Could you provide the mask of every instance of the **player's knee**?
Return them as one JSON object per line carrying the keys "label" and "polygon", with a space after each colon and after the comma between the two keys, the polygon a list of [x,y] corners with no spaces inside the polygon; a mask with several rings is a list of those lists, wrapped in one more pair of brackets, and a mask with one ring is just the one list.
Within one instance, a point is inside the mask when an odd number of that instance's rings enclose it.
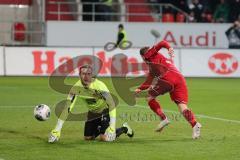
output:
{"label": "player's knee", "polygon": [[106,138],[107,137],[103,134],[100,134],[99,137],[100,141],[107,141]]}
{"label": "player's knee", "polygon": [[96,138],[92,136],[84,136],[84,140],[88,141],[93,140]]}
{"label": "player's knee", "polygon": [[149,96],[146,98],[147,103],[148,102],[149,102],[154,99],[155,99],[155,97]]}
{"label": "player's knee", "polygon": [[177,104],[180,112],[183,113],[184,110],[188,109],[187,105],[183,103],[178,103],[180,104]]}

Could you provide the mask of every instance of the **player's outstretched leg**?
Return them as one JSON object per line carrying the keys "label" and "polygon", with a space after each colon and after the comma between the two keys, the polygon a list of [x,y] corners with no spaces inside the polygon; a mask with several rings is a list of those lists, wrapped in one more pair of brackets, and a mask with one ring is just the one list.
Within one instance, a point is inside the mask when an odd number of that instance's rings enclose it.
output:
{"label": "player's outstretched leg", "polygon": [[161,132],[163,129],[164,128],[171,122],[166,118],[166,119],[160,122],[155,130],[157,132]]}
{"label": "player's outstretched leg", "polygon": [[166,115],[164,114],[160,105],[156,100],[155,98],[151,99],[148,99],[148,104],[152,111],[156,113],[161,119],[161,120],[165,120],[166,119]]}
{"label": "player's outstretched leg", "polygon": [[193,129],[192,138],[195,139],[199,138],[200,136],[200,131],[201,127],[202,127],[200,123],[196,121],[196,119],[194,113],[189,109],[188,108],[186,104],[178,104],[179,109],[187,121],[189,122]]}
{"label": "player's outstretched leg", "polygon": [[49,136],[48,141],[49,143],[53,143],[58,141],[60,139],[61,131],[64,121],[60,119],[58,119],[57,124],[55,128],[55,129],[52,130]]}
{"label": "player's outstretched leg", "polygon": [[159,116],[162,121],[160,122],[155,131],[157,132],[161,132],[163,129],[163,128],[167,126],[170,122],[167,118],[163,111],[162,110],[161,106],[160,105],[156,100],[157,99],[153,98],[150,97],[146,100],[148,100],[148,104],[152,110],[153,111]]}
{"label": "player's outstretched leg", "polygon": [[130,126],[125,122],[122,126],[121,128],[117,128],[116,131],[116,137],[118,137],[122,134],[124,133],[127,134],[128,137],[132,138],[134,136],[134,132]]}
{"label": "player's outstretched leg", "polygon": [[198,121],[195,126],[193,128],[192,138],[194,139],[198,139],[200,136],[200,131],[202,126],[201,125]]}
{"label": "player's outstretched leg", "polygon": [[56,130],[52,130],[49,136],[48,142],[51,143],[57,142],[59,140],[61,132]]}

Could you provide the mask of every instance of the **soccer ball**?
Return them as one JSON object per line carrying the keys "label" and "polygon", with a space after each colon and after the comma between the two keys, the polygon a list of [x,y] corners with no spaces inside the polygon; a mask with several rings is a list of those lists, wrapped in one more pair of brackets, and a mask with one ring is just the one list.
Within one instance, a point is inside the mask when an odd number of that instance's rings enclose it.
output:
{"label": "soccer ball", "polygon": [[45,121],[45,120],[49,119],[51,111],[49,107],[48,106],[44,104],[39,104],[41,105],[37,105],[34,110],[34,116],[37,120],[41,121]]}

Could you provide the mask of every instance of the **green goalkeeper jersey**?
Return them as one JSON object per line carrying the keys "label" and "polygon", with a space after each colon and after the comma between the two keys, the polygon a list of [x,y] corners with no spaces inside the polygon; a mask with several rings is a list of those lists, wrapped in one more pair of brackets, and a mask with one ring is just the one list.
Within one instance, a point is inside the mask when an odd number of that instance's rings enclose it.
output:
{"label": "green goalkeeper jersey", "polygon": [[101,81],[97,79],[94,79],[91,83],[88,88],[85,88],[82,83],[81,80],[77,81],[71,90],[68,96],[68,99],[71,100],[72,103],[70,107],[70,111],[73,108],[77,99],[77,98],[81,98],[82,100],[86,102],[87,106],[89,111],[96,113],[100,113],[101,112],[106,108],[108,108],[108,106],[104,97],[104,94],[107,93],[109,94],[110,93],[108,89],[105,84]]}

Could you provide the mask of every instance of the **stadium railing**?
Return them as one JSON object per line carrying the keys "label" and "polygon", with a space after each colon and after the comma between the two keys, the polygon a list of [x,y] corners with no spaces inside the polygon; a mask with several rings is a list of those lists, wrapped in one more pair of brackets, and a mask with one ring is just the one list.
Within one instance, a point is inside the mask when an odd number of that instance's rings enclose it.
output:
{"label": "stadium railing", "polygon": [[[70,14],[75,16],[77,21],[83,21],[82,17],[87,15],[91,17],[91,21],[96,21],[95,16],[100,15],[109,15],[113,16],[112,21],[130,22],[128,21],[135,22],[131,21],[131,17],[144,17],[149,16],[153,17],[154,22],[169,22],[173,21],[171,16],[171,21],[165,20],[163,11],[164,7],[169,7],[177,13],[180,13],[187,17],[187,14],[181,10],[170,4],[160,4],[138,3],[113,3],[113,7],[115,11],[111,13],[105,12],[101,12],[94,10],[98,6],[103,4],[101,3],[92,3],[70,2],[62,2],[64,1],[54,2],[50,1],[49,4],[57,4],[57,11],[47,11],[46,8],[47,4],[43,1],[39,1],[42,3],[34,5],[34,2],[29,8],[29,16],[24,19],[20,19],[15,12],[11,19],[9,16],[4,18],[0,18],[0,45],[15,45],[38,46],[42,46],[46,45],[46,15],[51,14],[58,15],[56,20],[61,21],[61,15],[65,15]],[[138,13],[129,11],[131,7],[137,8],[137,6],[140,7],[140,12],[143,6],[148,7],[150,12]],[[70,12],[61,11],[61,5],[63,4],[74,5],[73,9],[74,8],[78,8],[77,11],[71,9]],[[22,29],[17,30],[13,27],[17,23],[21,23],[26,27]],[[89,5],[92,10],[91,12],[87,12],[83,11],[83,5]],[[21,6],[15,5],[17,11]],[[16,35],[20,35],[21,38],[16,38]],[[186,21],[184,22],[188,22],[186,17]]]}
{"label": "stadium railing", "polygon": [[[13,21],[7,20],[9,21],[4,21],[0,20],[0,24],[4,24],[7,26],[11,26],[9,27],[3,27],[6,29],[0,29],[0,34],[2,38],[0,40],[0,45],[22,45],[37,46],[41,46],[46,44],[45,36],[46,38],[45,31],[45,22],[33,20],[29,20],[25,21],[22,20],[18,21],[17,19]],[[25,27],[25,29],[19,29],[14,28],[14,25],[17,23],[22,23]],[[38,25],[40,29],[38,30],[32,30],[30,26],[37,25]],[[21,36],[23,38],[19,38],[18,40],[17,36]]]}
{"label": "stadium railing", "polygon": [[8,45],[13,46],[17,45],[30,46],[42,46],[46,44],[46,36],[45,9],[45,5],[44,1],[32,1],[31,5],[16,5],[18,4],[11,5],[13,4],[5,5],[0,5],[1,10],[0,25],[0,45]]}
{"label": "stadium railing", "polygon": [[[114,12],[95,11],[97,7],[103,5],[102,3],[98,3],[80,2],[61,2],[63,1],[55,2],[51,1],[46,5],[50,4],[54,4],[58,6],[56,11],[48,11],[48,13],[46,14],[57,15],[57,19],[56,20],[60,21],[61,19],[61,15],[73,15],[77,16],[76,20],[82,20],[83,15],[84,16],[91,16],[91,21],[96,21],[96,16],[103,15],[109,15],[113,17],[116,17],[111,20],[112,21],[118,21],[129,22],[129,17],[133,16],[138,17],[150,16],[154,18],[153,22],[162,22],[163,18],[164,12],[163,13],[164,8],[169,8],[174,12],[183,14],[185,18],[184,22],[188,22],[188,14],[182,10],[171,4],[162,4],[142,3],[113,3],[112,6],[113,10],[114,8]],[[132,12],[128,10],[132,7],[146,7],[150,9],[149,13],[144,12],[146,13]],[[63,4],[67,4],[70,6],[78,6],[78,11],[71,11],[67,12],[65,11],[61,11],[61,5],[65,5]],[[83,6],[87,6],[92,9],[88,12],[83,11]]]}

